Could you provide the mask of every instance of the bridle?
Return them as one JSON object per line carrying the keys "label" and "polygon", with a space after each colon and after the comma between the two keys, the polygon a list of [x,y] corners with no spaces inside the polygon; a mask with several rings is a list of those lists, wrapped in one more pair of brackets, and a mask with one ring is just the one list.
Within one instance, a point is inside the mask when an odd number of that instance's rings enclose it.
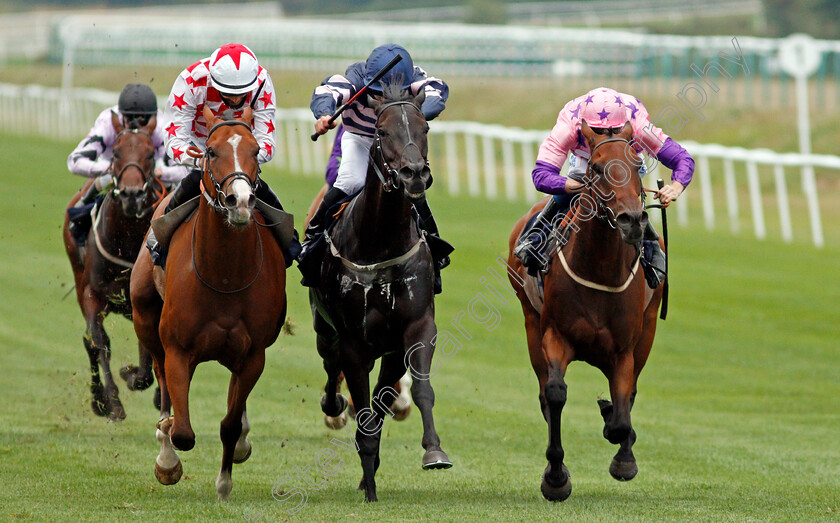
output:
{"label": "bridle", "polygon": [[[122,192],[120,185],[121,180],[125,172],[130,168],[135,168],[140,172],[143,177],[144,183],[141,189],[140,193],[147,193],[152,185],[158,184],[161,190],[157,192],[157,198],[153,205],[142,212],[136,217],[140,218],[155,210],[156,205],[165,194],[165,189],[162,184],[154,175],[154,167],[148,171],[143,168],[138,162],[126,162],[119,171],[113,174],[114,180],[114,186],[110,193],[115,197],[119,197]],[[117,134],[114,144],[122,135],[129,134],[141,134],[146,136],[154,146],[154,140],[151,134],[143,129],[135,128],[124,129]],[[113,172],[115,159],[112,157],[108,172]]]}
{"label": "bridle", "polygon": [[[385,159],[378,124],[374,133],[375,155],[371,153],[370,160],[375,172],[382,183],[385,192],[389,192],[400,187],[399,170],[391,166],[389,162]],[[404,106],[410,106],[422,114],[422,111],[413,103],[409,101],[396,101],[385,104],[381,107],[377,119],[377,123],[386,110],[395,106],[400,106],[403,124],[404,124],[408,139],[400,153],[399,161],[401,166],[406,149],[411,146],[417,147],[422,157],[422,151],[419,146],[412,140],[409,128],[408,118]],[[425,159],[427,168],[430,163]],[[383,166],[380,170],[379,162]]]}
{"label": "bridle", "polygon": [[[205,166],[204,170],[207,174],[215,190],[215,197],[211,197],[206,191],[202,191],[208,203],[214,211],[226,214],[227,210],[223,202],[228,195],[223,191],[223,187],[229,179],[231,183],[238,179],[246,181],[255,194],[260,182],[259,169],[253,182],[246,172],[240,171],[234,171],[228,174],[217,181],[209,160],[205,154]],[[228,120],[217,123],[208,132],[207,141],[214,132],[221,127],[228,126],[242,126],[248,129],[249,133],[253,133],[250,125],[238,120]]]}
{"label": "bridle", "polygon": [[[597,148],[607,143],[614,142],[624,142],[629,146],[631,142],[625,138],[613,137],[598,143],[592,148],[587,166],[587,175],[584,181],[588,194],[596,203],[596,217],[608,225],[615,231],[618,227],[615,212],[605,203],[613,198],[607,199],[603,198],[598,190],[594,189],[594,182],[596,178],[592,173],[592,159]],[[645,206],[645,191],[641,190],[641,198],[643,209]]]}

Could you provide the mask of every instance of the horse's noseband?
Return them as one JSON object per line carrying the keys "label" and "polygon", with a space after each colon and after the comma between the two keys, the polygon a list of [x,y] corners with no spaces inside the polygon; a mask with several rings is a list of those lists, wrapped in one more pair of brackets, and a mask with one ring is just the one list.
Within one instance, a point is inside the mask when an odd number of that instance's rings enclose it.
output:
{"label": "horse's noseband", "polygon": [[[400,187],[399,170],[391,166],[389,162],[385,159],[379,129],[377,126],[374,136],[376,154],[384,169],[380,169],[375,157],[371,157],[371,162],[377,175],[382,183],[385,191],[389,192]],[[422,151],[419,146],[413,140],[410,133],[408,119],[404,106],[407,105],[422,113],[418,107],[413,103],[408,101],[398,101],[385,104],[379,112],[379,118],[389,108],[396,106],[401,106],[402,118],[406,131],[408,140],[400,153],[399,163],[402,164],[402,160],[408,147],[413,146],[420,151],[422,157]],[[427,167],[429,162],[424,158]],[[382,170],[386,173],[383,175]]]}
{"label": "horse's noseband", "polygon": [[[259,169],[253,182],[247,173],[240,171],[233,171],[217,181],[211,168],[209,160],[205,158],[205,169],[215,189],[215,196],[211,201],[211,197],[205,193],[206,197],[214,210],[221,213],[228,212],[223,202],[228,195],[223,191],[223,187],[229,179],[231,183],[239,179],[246,181],[250,187],[253,193],[255,193],[260,184],[259,173]],[[241,121],[235,120],[227,120],[218,123],[211,128],[206,139],[208,140],[215,130],[223,126],[229,126],[240,125],[246,127],[252,134],[252,128],[247,124]]]}

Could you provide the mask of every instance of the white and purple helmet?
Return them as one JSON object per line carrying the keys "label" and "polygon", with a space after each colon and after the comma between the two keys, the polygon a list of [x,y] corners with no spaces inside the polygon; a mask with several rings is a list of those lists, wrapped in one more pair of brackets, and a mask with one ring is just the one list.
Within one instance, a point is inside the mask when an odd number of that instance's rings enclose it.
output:
{"label": "white and purple helmet", "polygon": [[258,83],[259,65],[256,56],[246,45],[235,43],[229,43],[214,51],[209,60],[210,83],[220,93],[233,96],[244,94],[253,90]]}

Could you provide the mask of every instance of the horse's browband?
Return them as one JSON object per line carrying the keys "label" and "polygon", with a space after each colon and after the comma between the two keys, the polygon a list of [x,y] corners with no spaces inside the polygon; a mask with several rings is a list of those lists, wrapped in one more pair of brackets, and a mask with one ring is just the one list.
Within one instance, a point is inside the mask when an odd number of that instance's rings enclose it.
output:
{"label": "horse's browband", "polygon": [[216,124],[212,127],[208,133],[207,140],[212,135],[214,131],[220,127],[225,126],[240,125],[246,127],[250,131],[252,131],[251,126],[241,121],[237,120],[226,120],[228,121],[223,121]]}

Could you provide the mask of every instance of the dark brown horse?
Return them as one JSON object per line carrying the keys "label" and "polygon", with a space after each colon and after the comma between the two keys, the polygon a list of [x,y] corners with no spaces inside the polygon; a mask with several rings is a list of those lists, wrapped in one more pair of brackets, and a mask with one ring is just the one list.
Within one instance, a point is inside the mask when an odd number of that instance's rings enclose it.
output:
{"label": "dark brown horse", "polygon": [[[392,386],[410,368],[414,379],[410,390],[423,420],[423,469],[448,468],[452,464],[441,448],[433,417],[434,392],[429,381],[436,329],[434,320],[433,269],[431,253],[412,215],[412,201],[423,198],[430,173],[426,159],[428,125],[420,110],[424,97],[422,93],[414,98],[396,88],[386,88],[385,98],[369,99],[378,117],[365,188],[347,207],[327,237],[328,248],[323,260],[320,283],[310,291],[319,354],[323,359],[328,379],[321,405],[325,415],[337,417],[347,408],[347,399],[337,392],[339,375],[343,372],[357,412],[356,443],[361,460],[363,475],[359,488],[365,490],[365,501],[377,501],[375,474],[379,464],[379,444],[385,411],[397,395]],[[369,375],[377,358],[383,359],[371,402]]]}
{"label": "dark brown horse", "polygon": [[[129,281],[131,268],[141,248],[144,236],[149,227],[153,209],[165,191],[160,181],[154,177],[155,149],[151,135],[157,124],[154,117],[142,128],[124,128],[116,114],[112,113],[112,123],[117,134],[113,147],[113,159],[111,170],[114,176],[114,188],[106,196],[97,212],[85,247],[79,247],[69,229],[69,218],[66,212],[63,234],[66,251],[73,270],[77,299],[86,321],[86,329],[83,341],[89,357],[91,373],[92,410],[98,415],[106,416],[111,420],[125,419],[125,412],[118,395],[118,389],[110,369],[110,340],[103,326],[104,318],[112,311],[131,319],[132,308],[129,299]],[[153,383],[151,355],[139,343],[140,367],[126,366],[121,372],[131,390],[144,390]],[[71,200],[68,207],[72,207],[86,193],[93,181],[89,180]]]}
{"label": "dark brown horse", "polygon": [[618,480],[631,480],[638,471],[632,451],[636,436],[631,426],[630,411],[635,398],[637,379],[648,357],[654,337],[662,286],[653,291],[648,288],[639,265],[640,245],[647,220],[641,198],[642,187],[638,164],[627,160],[637,157],[629,142],[633,132],[628,122],[617,135],[597,134],[584,123],[582,132],[592,152],[588,167],[586,188],[569,215],[568,242],[554,254],[549,273],[544,278],[543,304],[541,312],[526,292],[528,274],[513,250],[527,219],[542,208],[546,202],[540,202],[516,224],[510,238],[509,264],[515,271],[510,280],[522,304],[531,362],[539,381],[541,408],[549,426],[548,465],[544,473],[541,488],[544,498],[553,501],[563,501],[571,494],[571,483],[561,443],[561,413],[566,401],[567,387],[564,378],[568,364],[576,360],[585,361],[602,371],[609,381],[611,400],[598,400],[605,423],[603,436],[620,447],[610,466],[610,473]]}
{"label": "dark brown horse", "polygon": [[[162,448],[155,464],[155,473],[161,484],[174,484],[181,478],[182,466],[175,449],[187,451],[194,447],[195,435],[190,424],[189,389],[194,370],[200,362],[217,360],[232,372],[228,394],[228,411],[221,423],[220,435],[223,446],[221,471],[215,483],[219,499],[228,499],[232,486],[232,464],[244,462],[251,454],[245,402],[264,369],[265,349],[276,340],[286,316],[285,272],[286,266],[281,248],[260,214],[255,211],[255,187],[258,182],[258,145],[251,132],[252,116],[250,108],[246,108],[241,119],[220,120],[205,108],[204,115],[210,130],[203,159],[203,191],[198,208],[189,221],[178,228],[171,239],[165,274],[153,267],[147,249],[139,256],[130,282],[135,331],[154,357],[154,369],[162,391],[161,415],[156,436]],[[170,417],[170,407],[174,408],[174,416]]]}

